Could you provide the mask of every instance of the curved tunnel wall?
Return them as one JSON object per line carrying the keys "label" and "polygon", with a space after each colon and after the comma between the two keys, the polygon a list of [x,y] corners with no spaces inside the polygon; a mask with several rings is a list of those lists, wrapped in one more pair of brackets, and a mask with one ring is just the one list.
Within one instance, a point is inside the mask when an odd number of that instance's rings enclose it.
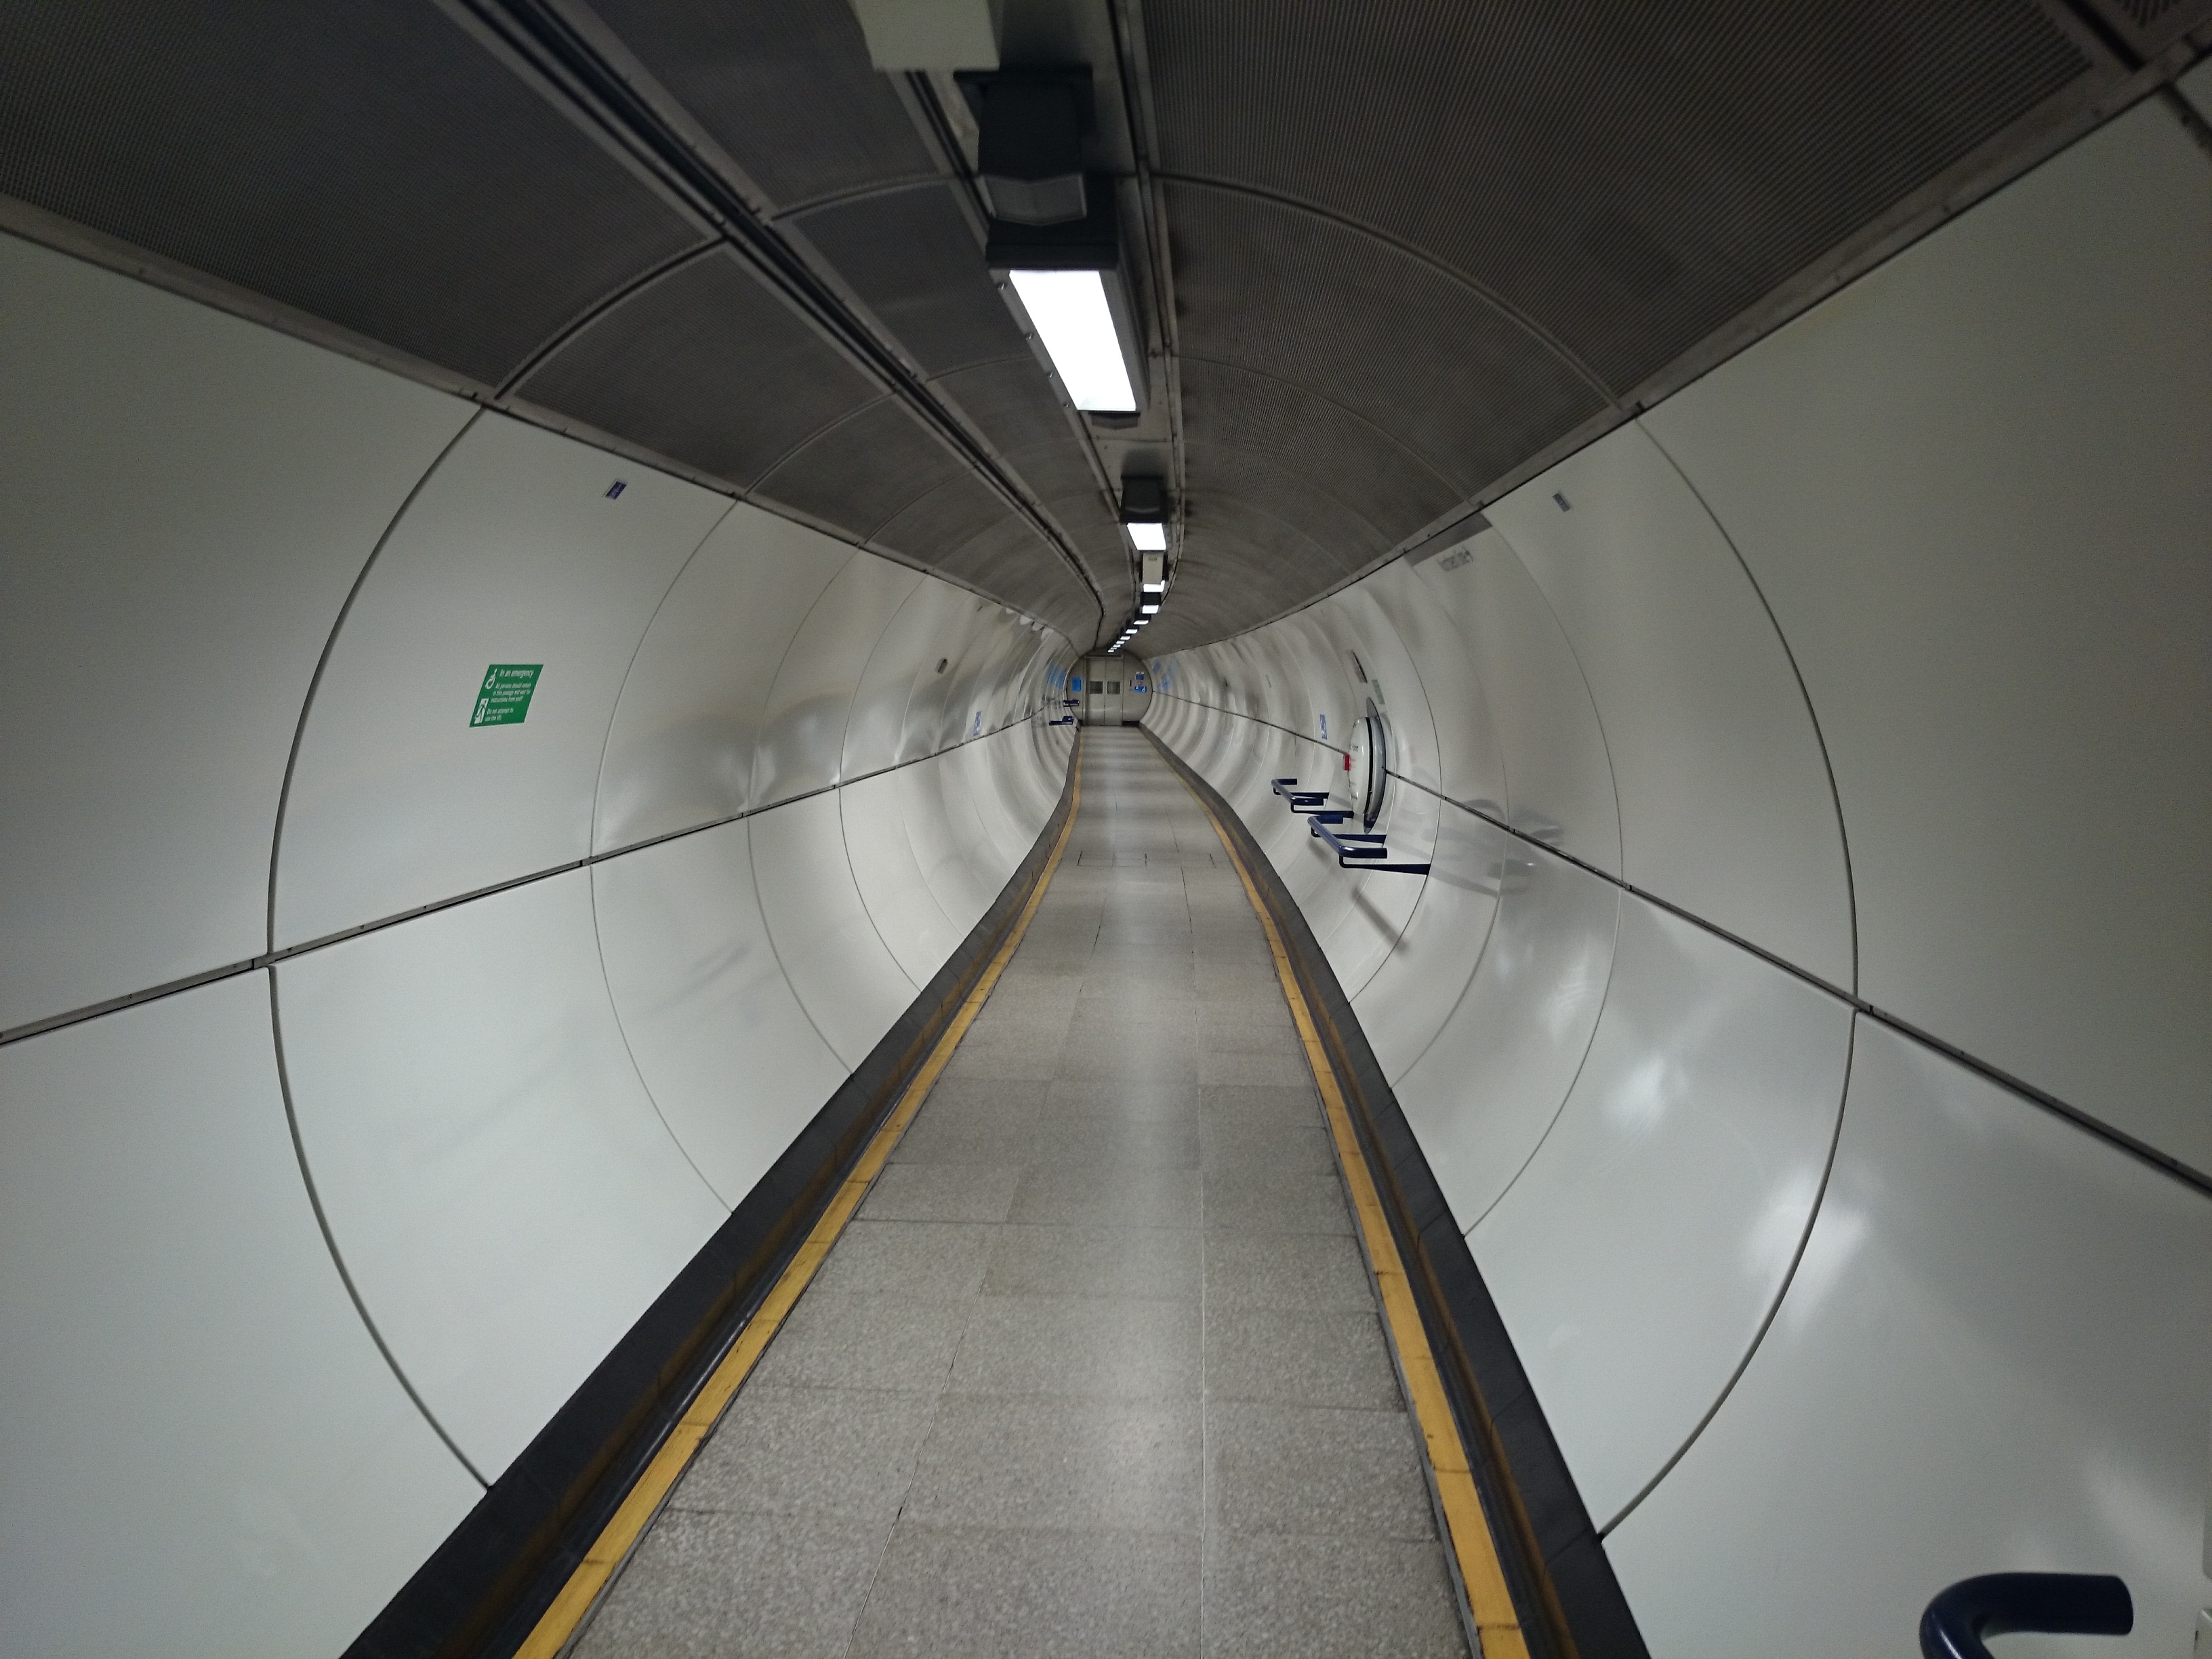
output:
{"label": "curved tunnel wall", "polygon": [[[1911,1653],[1918,1608],[1955,1578],[2010,1568],[2121,1572],[2136,1591],[2136,1632],[2127,1643],[2015,1640],[2021,1651],[2180,1653],[2212,1595],[2205,1544],[2212,1375],[2212,168],[2169,110],[2140,106],[1708,376],[1487,508],[1488,528],[1247,635],[1159,660],[1150,727],[1235,805],[1305,910],[1454,1207],[1654,1654]],[[1396,775],[1383,823],[1394,854],[1434,855],[1428,877],[1346,872],[1270,791],[1275,776],[1344,788],[1346,735],[1370,698],[1386,713]]]}
{"label": "curved tunnel wall", "polygon": [[[1074,657],[1066,641],[991,601],[684,482],[15,240],[0,238],[0,452],[7,455],[4,684],[0,1093],[0,1652],[338,1652],[456,1524],[910,1004],[1027,854],[1061,793],[1073,734],[1043,713]],[[471,726],[489,664],[543,666],[520,725]]]}

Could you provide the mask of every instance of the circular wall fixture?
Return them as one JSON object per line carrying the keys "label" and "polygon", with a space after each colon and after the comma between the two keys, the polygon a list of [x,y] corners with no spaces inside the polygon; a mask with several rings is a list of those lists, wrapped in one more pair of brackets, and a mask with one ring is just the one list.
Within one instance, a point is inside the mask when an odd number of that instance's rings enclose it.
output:
{"label": "circular wall fixture", "polygon": [[1382,812],[1389,780],[1389,744],[1384,719],[1371,697],[1366,702],[1365,714],[1355,727],[1352,737],[1354,781],[1361,805],[1363,830],[1371,830]]}

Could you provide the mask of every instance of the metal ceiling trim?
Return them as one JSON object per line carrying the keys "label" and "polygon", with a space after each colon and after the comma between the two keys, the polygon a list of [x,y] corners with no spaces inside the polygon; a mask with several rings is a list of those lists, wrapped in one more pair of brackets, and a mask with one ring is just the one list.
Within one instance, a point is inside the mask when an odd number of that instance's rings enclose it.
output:
{"label": "metal ceiling trim", "polygon": [[1620,404],[1620,395],[1583,359],[1543,325],[1477,280],[1421,248],[1366,222],[1292,196],[1247,185],[1194,174],[1164,171],[1156,175],[1162,182],[1265,202],[1355,234],[1400,254],[1471,295],[1523,334],[1608,403]]}
{"label": "metal ceiling trim", "polygon": [[1107,10],[1117,57],[1116,75],[1133,166],[1139,211],[1136,216],[1152,331],[1156,334],[1160,352],[1169,434],[1170,486],[1176,506],[1170,536],[1173,562],[1181,562],[1182,504],[1188,498],[1186,433],[1181,374],[1180,332],[1164,202],[1152,158],[1159,152],[1157,110],[1152,99],[1148,55],[1140,9],[1130,0],[1110,0]]}
{"label": "metal ceiling trim", "polygon": [[612,32],[571,0],[436,0],[441,9],[459,18],[510,68],[520,62],[528,82],[575,124],[628,150],[636,164],[650,168],[658,191],[683,206],[746,261],[763,284],[854,366],[900,399],[933,435],[1019,516],[1028,520],[1090,594],[1104,627],[1105,599],[1085,561],[1064,531],[1033,502],[990,446],[937,396],[915,366],[796,248],[757,190],[731,160],[683,129],[693,125],[672,114],[682,107],[641,69],[617,67]]}

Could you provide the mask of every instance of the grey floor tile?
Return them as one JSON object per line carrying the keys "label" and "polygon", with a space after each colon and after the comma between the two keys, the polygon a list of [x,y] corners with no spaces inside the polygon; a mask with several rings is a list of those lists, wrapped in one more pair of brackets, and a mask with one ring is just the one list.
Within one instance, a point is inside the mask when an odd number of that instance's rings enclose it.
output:
{"label": "grey floor tile", "polygon": [[760,1382],[799,1387],[920,1391],[939,1390],[948,1377],[966,1315],[976,1304],[915,1303],[900,1297],[837,1296],[809,1291],[764,1353],[754,1376]]}
{"label": "grey floor tile", "polygon": [[1303,1170],[1246,1167],[1204,1172],[1204,1214],[1206,1229],[1224,1231],[1352,1233],[1352,1220],[1336,1175]]}
{"label": "grey floor tile", "polygon": [[1174,1118],[1195,1119],[1202,1097],[1195,1079],[1146,1079],[1089,1075],[1054,1079],[1045,1097],[1045,1117],[1072,1115],[1103,1120],[1137,1121]]}
{"label": "grey floor tile", "polygon": [[1201,1151],[1204,1168],[1222,1169],[1238,1164],[1255,1169],[1295,1170],[1314,1174],[1331,1173],[1338,1167],[1334,1145],[1327,1129],[1319,1121],[1297,1127],[1277,1127],[1261,1133],[1222,1125],[1209,1119],[1201,1128]]}
{"label": "grey floor tile", "polygon": [[642,1542],[577,1644],[579,1659],[811,1659],[843,1655],[884,1547],[888,1524],[822,1516],[766,1516],[665,1512]]}
{"label": "grey floor tile", "polygon": [[1197,1401],[970,1398],[946,1396],[929,1430],[902,1514],[920,1522],[1025,1529],[1109,1528],[1197,1533],[1201,1517],[1200,1411]]}
{"label": "grey floor tile", "polygon": [[854,1659],[904,1655],[963,1656],[972,1659],[1113,1659],[1194,1655],[1198,1647],[1200,1556],[1194,1541],[1182,1535],[1131,1533],[1030,1533],[933,1527],[902,1521],[894,1532],[854,1636]]}
{"label": "grey floor tile", "polygon": [[1207,1402],[1206,1447],[1212,1523],[1231,1531],[1313,1534],[1353,1538],[1431,1539],[1436,1534],[1417,1435],[1403,1413],[1316,1408],[1249,1402]]}
{"label": "grey floor tile", "polygon": [[1277,1048],[1247,1051],[1229,1051],[1211,1048],[1200,1049],[1197,1062],[1200,1085],[1233,1084],[1275,1085],[1287,1087],[1310,1085],[1314,1073],[1302,1048]]}
{"label": "grey floor tile", "polygon": [[1016,1190],[1008,1219],[1030,1225],[1197,1228],[1200,1218],[1200,1172],[1195,1170],[1125,1168],[1109,1182],[1102,1181],[1097,1168],[1078,1164],[1066,1164],[1027,1170]]}
{"label": "grey floor tile", "polygon": [[1035,1108],[1018,1115],[982,1112],[952,1112],[934,1115],[927,1106],[900,1139],[890,1155],[892,1163],[1009,1166],[1027,1164],[1034,1156],[1039,1115]]}
{"label": "grey floor tile", "polygon": [[1208,1124],[1265,1133],[1280,1127],[1322,1126],[1326,1121],[1319,1097],[1310,1079],[1297,1085],[1202,1085],[1200,1099]]}
{"label": "grey floor tile", "polygon": [[941,1077],[925,1101],[920,1116],[975,1115],[1011,1121],[1041,1111],[1051,1085],[1040,1079],[992,1079]]}
{"label": "grey floor tile", "polygon": [[890,1221],[997,1222],[1006,1219],[1023,1173],[1020,1166],[892,1163],[884,1167],[858,1212],[862,1219]]}
{"label": "grey floor tile", "polygon": [[860,1218],[849,1224],[817,1277],[813,1288],[825,1294],[868,1294],[901,1296],[909,1300],[957,1301],[979,1293],[996,1230],[987,1225],[927,1222],[879,1221]]}
{"label": "grey floor tile", "polygon": [[984,1295],[1192,1301],[1200,1296],[1201,1281],[1201,1235],[1194,1230],[1010,1225],[1000,1230],[983,1279]]}
{"label": "grey floor tile", "polygon": [[1041,1125],[1035,1136],[1030,1160],[1041,1168],[1069,1164],[1098,1164],[1153,1168],[1197,1169],[1200,1163],[1200,1135],[1197,1125],[1187,1120],[1133,1119],[1054,1114]]}
{"label": "grey floor tile", "polygon": [[972,1305],[947,1384],[951,1393],[1009,1395],[1046,1395],[1117,1399],[1196,1398],[1200,1386],[1201,1322],[1197,1307],[1186,1303],[1112,1298],[1040,1298],[987,1297]]}
{"label": "grey floor tile", "polygon": [[1126,1035],[1079,1045],[1071,1041],[1058,1055],[1054,1078],[1104,1079],[1146,1086],[1180,1083],[1195,1087],[1200,1080],[1200,1060],[1191,1044],[1171,1040],[1157,1043],[1148,1041],[1140,1028],[1133,1026]]}
{"label": "grey floor tile", "polygon": [[1433,1544],[1375,1539],[1319,1538],[1224,1534],[1210,1540],[1205,1559],[1205,1650],[1209,1659],[1462,1659],[1468,1652],[1455,1594],[1439,1548]]}
{"label": "grey floor tile", "polygon": [[1049,1041],[960,1045],[947,1065],[945,1074],[947,1079],[1048,1079],[1059,1074],[1061,1042],[1056,1033]]}
{"label": "grey floor tile", "polygon": [[1269,1401],[1375,1411],[1400,1410],[1403,1402],[1378,1317],[1372,1310],[1324,1311],[1270,1307],[1217,1307],[1208,1304],[1206,1336],[1206,1389],[1210,1399]]}
{"label": "grey floor tile", "polygon": [[1373,1289],[1354,1236],[1307,1233],[1215,1232],[1206,1235],[1204,1273],[1208,1306],[1218,1310],[1266,1308],[1373,1314],[1376,1304]]}
{"label": "grey floor tile", "polygon": [[791,1388],[753,1381],[741,1391],[671,1497],[673,1509],[740,1512],[803,1512],[890,1523],[898,1514],[938,1406],[935,1393]]}

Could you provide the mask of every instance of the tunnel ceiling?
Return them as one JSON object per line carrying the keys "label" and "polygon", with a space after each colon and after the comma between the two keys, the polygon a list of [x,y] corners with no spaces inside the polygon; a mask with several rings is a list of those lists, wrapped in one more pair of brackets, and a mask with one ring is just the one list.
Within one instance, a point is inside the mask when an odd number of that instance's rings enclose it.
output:
{"label": "tunnel ceiling", "polygon": [[1152,404],[1135,424],[1086,422],[1068,406],[984,269],[981,216],[947,78],[875,72],[845,0],[409,0],[354,6],[267,0],[146,8],[22,0],[0,13],[0,182],[11,225],[124,264],[143,249],[166,279],[274,301],[286,321],[647,455],[988,593],[1086,642],[1127,617],[1133,584],[1111,493],[1124,468],[1171,477],[1181,513],[1174,593],[1147,647],[1170,649],[1243,630],[1326,592],[1676,385],[1957,195],[2015,168],[2212,14],[2203,0],[1713,0],[1662,8],[1630,0],[1291,4],[1280,0],[1006,0],[1006,62],[1090,62],[1099,94],[1091,164],[1117,175],[1127,263],[1152,352]]}

